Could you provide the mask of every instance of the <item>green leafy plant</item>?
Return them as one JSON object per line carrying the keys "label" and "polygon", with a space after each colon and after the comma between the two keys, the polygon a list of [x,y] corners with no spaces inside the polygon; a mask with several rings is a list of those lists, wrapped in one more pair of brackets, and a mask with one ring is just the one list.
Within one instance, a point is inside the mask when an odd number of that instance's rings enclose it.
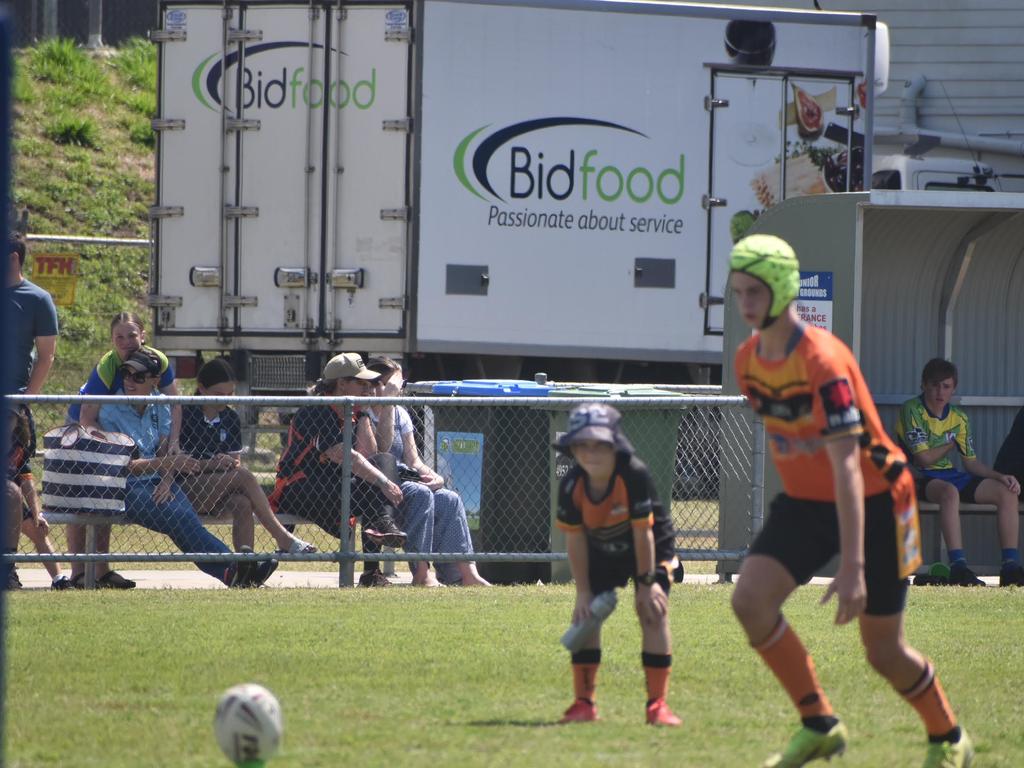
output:
{"label": "green leafy plant", "polygon": [[99,142],[99,130],[92,118],[64,113],[58,116],[45,127],[45,135],[53,141],[59,144],[75,145],[83,147],[96,148]]}

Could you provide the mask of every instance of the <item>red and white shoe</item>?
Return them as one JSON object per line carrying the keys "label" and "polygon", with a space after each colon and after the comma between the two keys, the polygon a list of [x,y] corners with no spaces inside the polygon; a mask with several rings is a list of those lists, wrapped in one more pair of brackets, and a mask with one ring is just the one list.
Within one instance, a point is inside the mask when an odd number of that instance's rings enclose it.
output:
{"label": "red and white shoe", "polygon": [[646,707],[646,720],[647,724],[657,726],[682,726],[682,720],[671,711],[664,699],[658,698]]}
{"label": "red and white shoe", "polygon": [[589,722],[596,721],[600,719],[597,712],[596,705],[592,702],[585,699],[579,698],[566,710],[559,723],[564,724],[578,722]]}

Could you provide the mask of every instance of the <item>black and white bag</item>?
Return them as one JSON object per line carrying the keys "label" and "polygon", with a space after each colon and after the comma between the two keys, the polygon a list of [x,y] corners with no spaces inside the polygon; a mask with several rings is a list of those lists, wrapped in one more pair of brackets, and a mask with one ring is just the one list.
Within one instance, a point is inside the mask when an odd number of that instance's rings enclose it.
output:
{"label": "black and white bag", "polygon": [[43,507],[48,511],[66,513],[119,514],[125,511],[126,486],[130,462],[135,451],[135,442],[125,434],[85,428],[78,424],[69,424],[48,431],[43,438],[44,454],[42,494]]}

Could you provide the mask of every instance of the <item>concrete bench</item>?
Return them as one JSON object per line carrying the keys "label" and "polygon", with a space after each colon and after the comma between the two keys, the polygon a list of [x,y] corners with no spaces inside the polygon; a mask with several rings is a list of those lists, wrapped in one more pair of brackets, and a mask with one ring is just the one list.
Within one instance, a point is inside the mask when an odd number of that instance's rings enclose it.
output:
{"label": "concrete bench", "polygon": [[[992,504],[970,503],[960,503],[959,508],[960,516],[969,517],[994,516],[997,508]],[[942,538],[940,525],[936,521],[927,542],[921,542],[926,552],[941,553]],[[918,507],[921,516],[938,516],[939,506],[933,502],[919,500]],[[1018,504],[1018,513],[1024,516],[1024,500]],[[929,564],[924,564],[922,572],[927,570]],[[989,571],[983,568],[978,571]]]}

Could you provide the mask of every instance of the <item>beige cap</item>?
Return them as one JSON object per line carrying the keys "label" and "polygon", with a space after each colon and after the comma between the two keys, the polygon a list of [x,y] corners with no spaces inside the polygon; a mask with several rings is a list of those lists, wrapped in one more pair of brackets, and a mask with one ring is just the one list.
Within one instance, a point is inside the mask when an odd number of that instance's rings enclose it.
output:
{"label": "beige cap", "polygon": [[359,354],[350,352],[337,355],[328,361],[323,371],[322,378],[326,380],[334,380],[346,378],[355,378],[365,380],[375,380],[380,377],[380,374],[367,368]]}

